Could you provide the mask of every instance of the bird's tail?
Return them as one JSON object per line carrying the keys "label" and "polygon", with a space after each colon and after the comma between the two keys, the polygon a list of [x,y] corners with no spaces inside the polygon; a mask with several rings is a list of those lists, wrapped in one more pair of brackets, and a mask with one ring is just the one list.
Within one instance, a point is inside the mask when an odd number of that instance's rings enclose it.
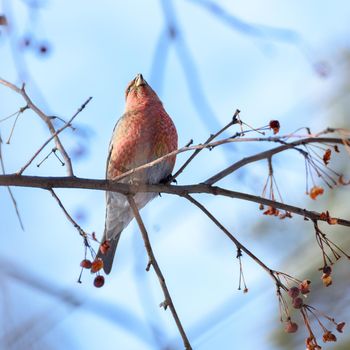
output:
{"label": "bird's tail", "polygon": [[101,258],[103,262],[103,268],[106,274],[109,274],[112,268],[112,266],[116,250],[119,240],[121,233],[120,231],[113,239],[109,240],[108,239],[109,246],[107,250],[103,253],[102,253],[101,249],[101,245],[98,252],[96,258]]}

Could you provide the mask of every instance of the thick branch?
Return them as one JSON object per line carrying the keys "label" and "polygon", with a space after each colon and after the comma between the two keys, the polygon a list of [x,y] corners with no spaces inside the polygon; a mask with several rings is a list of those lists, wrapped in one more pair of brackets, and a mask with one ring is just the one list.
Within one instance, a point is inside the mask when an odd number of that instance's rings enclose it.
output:
{"label": "thick branch", "polygon": [[133,213],[138,224],[144,241],[145,246],[149,259],[149,266],[152,265],[157,275],[162,289],[164,294],[165,300],[161,305],[163,305],[165,310],[168,306],[170,309],[178,329],[180,333],[183,340],[184,344],[186,350],[191,350],[192,348],[179,318],[171,297],[167,287],[165,279],[163,275],[156,259],[154,255],[147,231],[145,227],[136,204],[132,195],[129,195],[128,198],[129,204],[132,209]]}
{"label": "thick branch", "polygon": [[[298,207],[242,192],[233,191],[214,186],[203,184],[179,186],[157,184],[159,185],[134,185],[121,183],[117,183],[107,180],[88,179],[73,177],[41,177],[29,176],[7,175],[0,175],[0,186],[13,186],[39,188],[45,189],[60,188],[69,188],[86,189],[110,191],[118,192],[126,195],[141,192],[146,192],[165,193],[182,196],[193,193],[202,194],[222,195],[227,197],[240,199],[269,206],[290,212],[314,220],[326,221],[326,219],[322,218],[320,213],[303,209]],[[350,227],[350,221],[345,219],[337,218],[339,225]]]}

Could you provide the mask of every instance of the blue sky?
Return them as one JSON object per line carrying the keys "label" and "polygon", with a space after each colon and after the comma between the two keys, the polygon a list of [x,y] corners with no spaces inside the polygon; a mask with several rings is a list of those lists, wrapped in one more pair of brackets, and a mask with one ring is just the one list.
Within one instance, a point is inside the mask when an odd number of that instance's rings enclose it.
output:
{"label": "blue sky", "polygon": [[[16,31],[12,35],[14,46],[24,36],[30,34],[39,44],[48,42],[49,52],[44,56],[38,54],[35,48],[15,52],[26,64],[27,92],[48,113],[68,119],[90,95],[94,98],[76,120],[76,126],[84,131],[85,137],[68,130],[61,136],[70,152],[75,152],[83,144],[88,153],[75,161],[75,174],[82,177],[103,178],[109,140],[114,124],[124,109],[124,91],[128,82],[139,72],[155,87],[178,129],[180,147],[193,138],[195,143],[203,142],[214,129],[228,123],[236,108],[242,110],[242,119],[255,127],[265,125],[272,119],[279,119],[286,134],[306,124],[320,130],[329,125],[320,103],[330,98],[337,79],[336,55],[348,45],[350,5],[345,1],[322,2],[318,1],[299,2],[263,1],[216,1],[227,13],[253,25],[263,36],[252,36],[235,28],[208,10],[209,1],[99,1],[40,1],[44,5],[32,15],[22,0],[3,0],[0,12],[11,10]],[[41,190],[16,188],[14,192],[24,221],[25,232],[21,231],[6,191],[0,188],[0,233],[2,238],[0,256],[18,268],[28,270],[57,289],[68,290],[86,304],[71,310],[55,299],[11,279],[4,280],[9,292],[4,300],[12,307],[11,326],[42,314],[56,321],[32,347],[36,349],[44,348],[44,344],[54,344],[53,348],[96,349],[101,347],[127,349],[159,349],[152,334],[152,324],[159,328],[161,343],[174,342],[174,349],[182,346],[170,313],[158,308],[162,295],[154,272],[144,273],[146,259],[139,233],[134,223],[123,233],[115,266],[104,287],[99,290],[92,286],[92,276],[84,273],[82,286],[76,283],[83,252],[82,243],[75,230],[67,221],[49,193]],[[238,269],[234,249],[220,232],[198,211],[180,198],[165,195],[151,202],[142,213],[178,311],[195,349],[274,349],[269,340],[269,331],[278,325],[278,310],[273,288],[267,276],[246,257],[244,263],[250,291],[246,296],[237,291]],[[263,224],[272,219],[260,217],[255,204],[204,196],[199,198],[245,243],[269,264],[276,265],[286,255],[282,250],[272,255],[268,251],[269,242],[257,239],[255,218]],[[38,117],[28,110],[19,120],[10,145],[2,145],[7,172],[15,172],[49,136]],[[95,191],[59,190],[58,194],[69,211],[78,219],[85,230],[101,235],[104,223],[104,193]],[[199,183],[232,162],[266,146],[243,144],[203,153],[179,179],[180,184]],[[284,180],[280,185],[285,196],[294,204],[313,205],[303,197],[303,178],[295,176],[303,164],[291,155],[290,162],[277,161],[277,169]],[[258,164],[221,182],[233,189],[259,194],[267,174],[266,164]],[[4,33],[0,38],[0,76],[19,85],[22,77],[14,63],[10,41]],[[20,97],[0,86],[0,120],[24,105]],[[176,42],[160,41],[164,31],[169,3],[174,7],[179,31]],[[33,164],[25,173],[36,175],[65,175],[65,169],[51,156],[39,169]],[[138,319],[144,327],[137,328],[141,338],[119,325],[126,322],[125,314],[111,312],[120,306]],[[297,33],[299,41],[277,40],[270,29],[263,26],[286,29]],[[332,74],[325,80],[314,70],[317,62],[328,62]],[[6,140],[11,128],[11,120],[0,124],[1,137]],[[283,232],[289,232],[291,225],[286,223],[276,225]],[[187,158],[180,155],[177,165]],[[287,185],[292,182],[299,192]],[[49,148],[37,160],[49,153]],[[155,61],[157,44],[159,56]],[[279,245],[282,239],[274,236]]]}

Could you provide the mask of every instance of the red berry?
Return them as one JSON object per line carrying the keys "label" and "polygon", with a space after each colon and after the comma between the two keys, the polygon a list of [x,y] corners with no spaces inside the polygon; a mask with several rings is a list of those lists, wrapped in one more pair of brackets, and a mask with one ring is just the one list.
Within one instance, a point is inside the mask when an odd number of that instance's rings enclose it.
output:
{"label": "red berry", "polygon": [[278,120],[271,120],[269,123],[269,127],[272,129],[274,134],[277,134],[279,132],[280,128],[280,124]]}
{"label": "red berry", "polygon": [[91,273],[93,273],[97,272],[103,268],[103,260],[99,258],[95,259],[92,263],[91,269]]}
{"label": "red berry", "polygon": [[303,300],[299,297],[298,297],[294,299],[293,300],[292,304],[294,308],[299,309],[303,306]]}
{"label": "red berry", "polygon": [[90,269],[92,265],[91,261],[87,259],[85,259],[81,261],[80,266],[87,269]]}
{"label": "red berry", "polygon": [[300,292],[298,287],[294,286],[295,287],[291,287],[288,291],[289,296],[293,299],[297,297],[298,297]]}
{"label": "red berry", "polygon": [[310,286],[311,282],[308,280],[304,280],[303,282],[302,280],[302,284],[301,282],[299,286],[300,291],[302,294],[306,294],[310,292]]}
{"label": "red berry", "polygon": [[337,324],[336,328],[338,332],[342,333],[343,331],[344,325],[345,327],[345,322],[340,322],[342,323]]}
{"label": "red berry", "polygon": [[285,326],[285,332],[290,333],[295,333],[298,329],[298,325],[294,322],[290,321],[289,320]]}
{"label": "red berry", "polygon": [[323,342],[336,342],[337,340],[336,336],[330,331],[326,330],[324,334],[323,335]]}
{"label": "red berry", "polygon": [[94,286],[98,288],[101,288],[104,284],[105,280],[103,276],[99,275],[100,276],[96,276],[94,280]]}

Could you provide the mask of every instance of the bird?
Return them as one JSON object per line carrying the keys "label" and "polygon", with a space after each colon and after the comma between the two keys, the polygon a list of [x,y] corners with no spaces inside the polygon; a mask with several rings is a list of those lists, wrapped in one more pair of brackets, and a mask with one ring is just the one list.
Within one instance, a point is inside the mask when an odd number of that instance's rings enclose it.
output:
{"label": "bird", "polygon": [[[125,111],[114,127],[109,147],[106,169],[106,179],[112,180],[130,170],[150,162],[167,154],[177,149],[178,145],[178,137],[176,128],[171,118],[165,110],[161,101],[156,93],[146,81],[140,73],[128,84],[125,93]],[[115,192],[106,191],[106,209],[104,234],[96,258],[103,260],[103,269],[107,275],[111,272],[113,262],[117,246],[122,232],[134,218],[133,212],[125,195]],[[165,159],[153,166],[134,173],[121,179],[120,183],[139,184],[157,184],[165,181],[170,177],[175,164],[176,155]],[[156,193],[137,193],[133,198],[139,210],[158,195]]]}

